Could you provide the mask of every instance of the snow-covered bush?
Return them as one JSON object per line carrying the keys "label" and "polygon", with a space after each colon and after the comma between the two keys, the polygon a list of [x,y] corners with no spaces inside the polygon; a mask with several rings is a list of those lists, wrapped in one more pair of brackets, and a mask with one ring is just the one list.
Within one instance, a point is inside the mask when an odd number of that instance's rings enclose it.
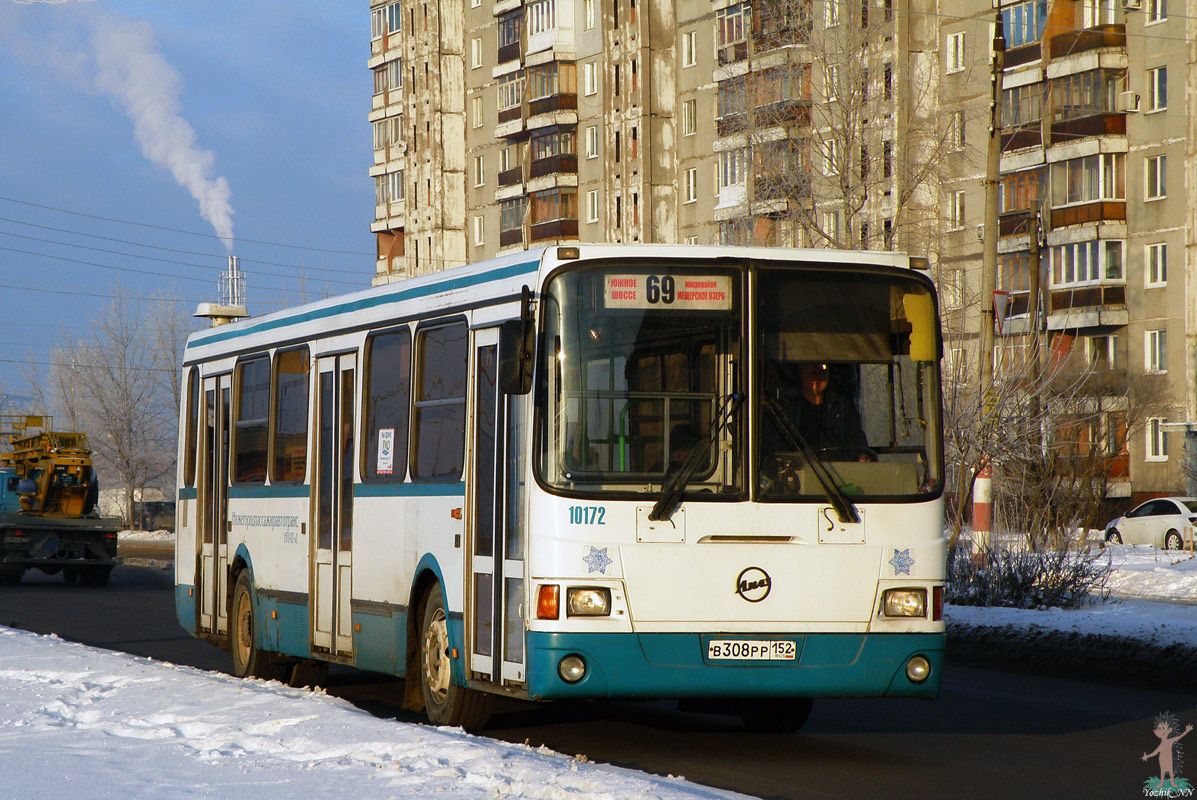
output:
{"label": "snow-covered bush", "polygon": [[981,548],[971,554],[963,548],[958,549],[948,571],[946,601],[957,605],[1010,607],[1014,608],[1077,607],[1091,597],[1107,598],[1109,591],[1107,584],[1111,571],[1109,555],[1096,548],[1065,549],[1037,552],[999,548]]}

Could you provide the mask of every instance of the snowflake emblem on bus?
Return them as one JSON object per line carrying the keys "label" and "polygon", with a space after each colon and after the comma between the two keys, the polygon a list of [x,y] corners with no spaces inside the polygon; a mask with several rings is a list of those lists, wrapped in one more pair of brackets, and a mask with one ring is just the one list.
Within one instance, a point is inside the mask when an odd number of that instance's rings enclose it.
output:
{"label": "snowflake emblem on bus", "polygon": [[888,562],[894,569],[895,575],[900,574],[910,575],[915,560],[910,556],[910,549],[901,550],[895,549],[893,557]]}
{"label": "snowflake emblem on bus", "polygon": [[589,553],[582,558],[588,568],[588,573],[592,573],[597,572],[605,574],[606,568],[612,564],[613,560],[609,557],[607,548],[597,548],[591,545]]}

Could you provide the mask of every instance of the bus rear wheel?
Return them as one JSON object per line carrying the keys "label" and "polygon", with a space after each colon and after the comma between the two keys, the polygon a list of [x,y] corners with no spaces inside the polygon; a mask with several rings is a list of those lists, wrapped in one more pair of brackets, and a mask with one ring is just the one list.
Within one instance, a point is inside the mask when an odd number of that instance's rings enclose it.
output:
{"label": "bus rear wheel", "polygon": [[420,677],[426,715],[431,722],[438,725],[460,726],[467,730],[478,730],[485,726],[491,712],[492,696],[456,685],[452,679],[452,664],[447,618],[442,590],[439,584],[429,590],[422,605],[423,609],[420,642]]}
{"label": "bus rear wheel", "polygon": [[256,642],[259,622],[255,608],[251,577],[248,570],[243,570],[239,574],[234,591],[230,619],[230,650],[232,655],[234,675],[241,678],[252,677],[267,680],[285,680],[288,665],[280,664],[268,653],[258,648]]}
{"label": "bus rear wheel", "polygon": [[749,730],[757,732],[782,733],[792,733],[803,727],[811,713],[813,702],[811,698],[755,698],[744,701],[740,708],[741,719]]}

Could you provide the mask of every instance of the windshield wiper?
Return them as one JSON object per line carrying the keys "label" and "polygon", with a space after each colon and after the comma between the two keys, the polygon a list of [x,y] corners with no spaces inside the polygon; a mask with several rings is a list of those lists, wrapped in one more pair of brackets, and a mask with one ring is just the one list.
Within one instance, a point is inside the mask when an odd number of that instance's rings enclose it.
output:
{"label": "windshield wiper", "polygon": [[790,442],[791,446],[796,446],[810,465],[812,470],[822,486],[826,495],[833,506],[841,523],[860,523],[860,518],[857,510],[840,489],[827,466],[821,461],[791,420],[787,418],[776,399],[767,396],[762,404],[780,430]]}
{"label": "windshield wiper", "polygon": [[708,456],[718,434],[728,422],[739,406],[743,398],[742,394],[733,393],[724,397],[721,404],[716,410],[710,425],[679,469],[666,476],[659,498],[648,516],[649,520],[656,521],[670,518],[683,496],[688,483],[700,467],[708,463]]}

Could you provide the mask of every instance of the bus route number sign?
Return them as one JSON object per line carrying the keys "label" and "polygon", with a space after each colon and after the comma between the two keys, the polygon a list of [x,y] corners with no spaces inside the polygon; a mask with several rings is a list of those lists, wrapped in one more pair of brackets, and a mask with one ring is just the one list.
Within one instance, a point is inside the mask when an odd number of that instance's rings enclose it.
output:
{"label": "bus route number sign", "polygon": [[725,640],[717,639],[708,641],[708,660],[753,660],[768,661],[773,660],[792,661],[796,659],[797,649],[795,640]]}
{"label": "bus route number sign", "polygon": [[721,311],[730,310],[732,306],[731,275],[637,275],[622,274],[605,276],[605,304],[607,308],[630,309],[716,310]]}

